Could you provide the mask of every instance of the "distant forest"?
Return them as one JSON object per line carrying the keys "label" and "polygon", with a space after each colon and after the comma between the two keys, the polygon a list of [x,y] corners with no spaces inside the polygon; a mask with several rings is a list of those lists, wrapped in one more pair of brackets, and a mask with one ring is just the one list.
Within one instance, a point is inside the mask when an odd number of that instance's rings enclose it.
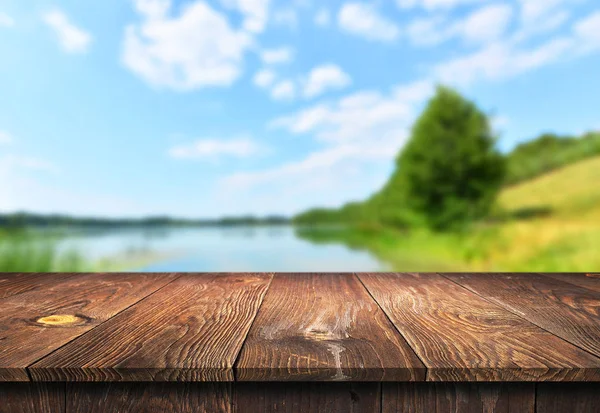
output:
{"label": "distant forest", "polygon": [[85,227],[103,228],[118,227],[154,227],[177,226],[217,226],[258,225],[280,225],[289,223],[291,219],[281,216],[253,217],[255,216],[230,217],[225,217],[217,219],[181,219],[164,216],[135,219],[117,219],[93,217],[82,218],[56,214],[46,215],[22,212],[7,214],[0,214],[0,227],[7,228],[38,227],[80,226]]}

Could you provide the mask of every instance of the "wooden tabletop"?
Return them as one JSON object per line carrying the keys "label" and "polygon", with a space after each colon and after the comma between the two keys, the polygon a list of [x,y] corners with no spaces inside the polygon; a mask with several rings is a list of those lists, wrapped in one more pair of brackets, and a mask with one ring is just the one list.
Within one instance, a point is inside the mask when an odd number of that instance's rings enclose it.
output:
{"label": "wooden tabletop", "polygon": [[0,273],[0,381],[428,381],[445,382],[468,381],[600,381],[600,274],[555,274],[495,273],[491,274],[397,273],[134,273],[74,274]]}

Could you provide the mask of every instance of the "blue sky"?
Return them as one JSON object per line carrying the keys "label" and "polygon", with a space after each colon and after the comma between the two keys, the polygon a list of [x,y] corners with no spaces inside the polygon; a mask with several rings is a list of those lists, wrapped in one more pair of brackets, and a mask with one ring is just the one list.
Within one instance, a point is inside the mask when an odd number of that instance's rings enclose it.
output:
{"label": "blue sky", "polygon": [[171,0],[37,1],[0,0],[0,211],[64,212],[79,215],[134,216],[165,214],[187,217],[211,217],[236,214],[291,214],[312,206],[333,206],[366,197],[382,185],[392,170],[393,158],[406,142],[410,128],[437,83],[453,85],[491,115],[504,151],[545,131],[568,134],[600,129],[600,5],[594,0],[453,0],[337,1],[295,0]]}

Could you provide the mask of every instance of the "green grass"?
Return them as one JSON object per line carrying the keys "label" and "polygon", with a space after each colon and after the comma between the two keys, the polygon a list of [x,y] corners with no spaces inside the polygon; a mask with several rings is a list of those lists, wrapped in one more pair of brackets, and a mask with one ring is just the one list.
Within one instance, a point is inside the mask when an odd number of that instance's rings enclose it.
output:
{"label": "green grass", "polygon": [[58,254],[52,240],[36,236],[21,232],[16,233],[6,233],[0,234],[0,272],[68,272],[85,271],[87,267],[80,255],[75,251],[69,251],[62,254]]}
{"label": "green grass", "polygon": [[368,250],[395,270],[402,271],[600,271],[600,157],[595,157],[560,169],[504,190],[499,197],[497,210],[492,220],[477,225],[461,233],[434,233],[421,229],[402,232],[380,227],[358,227],[335,230],[303,229],[298,232],[301,237],[316,242],[341,242],[353,248]]}

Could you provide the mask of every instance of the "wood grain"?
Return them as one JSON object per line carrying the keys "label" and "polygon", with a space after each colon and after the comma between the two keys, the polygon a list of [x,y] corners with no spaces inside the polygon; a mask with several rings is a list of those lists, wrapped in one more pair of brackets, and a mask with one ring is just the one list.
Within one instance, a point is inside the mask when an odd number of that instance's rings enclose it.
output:
{"label": "wood grain", "polygon": [[56,283],[50,279],[46,280],[44,287],[6,298],[1,301],[0,326],[0,381],[29,381],[26,370],[27,366],[103,322],[162,287],[173,279],[173,275],[161,274],[115,274],[84,274]]}
{"label": "wood grain", "polygon": [[42,288],[49,284],[56,284],[65,281],[78,275],[73,273],[0,273],[0,299],[9,297]]}
{"label": "wood grain", "polygon": [[186,274],[155,294],[28,368],[34,380],[110,381],[229,381],[234,379],[232,367],[271,280],[273,274]]}
{"label": "wood grain", "polygon": [[600,294],[585,288],[538,274],[512,273],[510,274],[447,274],[448,278],[525,319],[591,353],[600,357]]}
{"label": "wood grain", "polygon": [[600,293],[600,273],[544,273],[545,276],[580,286],[596,292]]}
{"label": "wood grain", "polygon": [[449,412],[458,413],[535,413],[535,383],[383,383],[382,413],[445,413]]}
{"label": "wood grain", "polygon": [[66,413],[162,413],[166,412],[189,413],[230,413],[232,404],[231,395],[231,384],[227,383],[67,383],[67,398]]}
{"label": "wood grain", "polygon": [[64,413],[65,409],[65,383],[0,383],[0,413]]}
{"label": "wood grain", "polygon": [[501,307],[491,303],[464,288],[437,274],[379,273],[358,275],[364,284],[427,367],[427,381],[525,381],[600,380],[600,359],[547,332]]}
{"label": "wood grain", "polygon": [[570,412],[577,413],[596,413],[600,412],[600,383],[540,383],[537,385],[536,398],[536,413],[543,413]]}
{"label": "wood grain", "polygon": [[380,383],[365,383],[356,382],[348,383],[335,383],[329,382],[325,383],[303,382],[272,382],[268,383],[236,383],[234,389],[234,413],[361,413],[381,413],[381,404]]}
{"label": "wood grain", "polygon": [[241,352],[236,368],[236,375],[240,381],[286,380],[291,381],[315,380],[330,381],[411,380],[423,380],[425,368],[354,275],[350,274],[276,274]]}

